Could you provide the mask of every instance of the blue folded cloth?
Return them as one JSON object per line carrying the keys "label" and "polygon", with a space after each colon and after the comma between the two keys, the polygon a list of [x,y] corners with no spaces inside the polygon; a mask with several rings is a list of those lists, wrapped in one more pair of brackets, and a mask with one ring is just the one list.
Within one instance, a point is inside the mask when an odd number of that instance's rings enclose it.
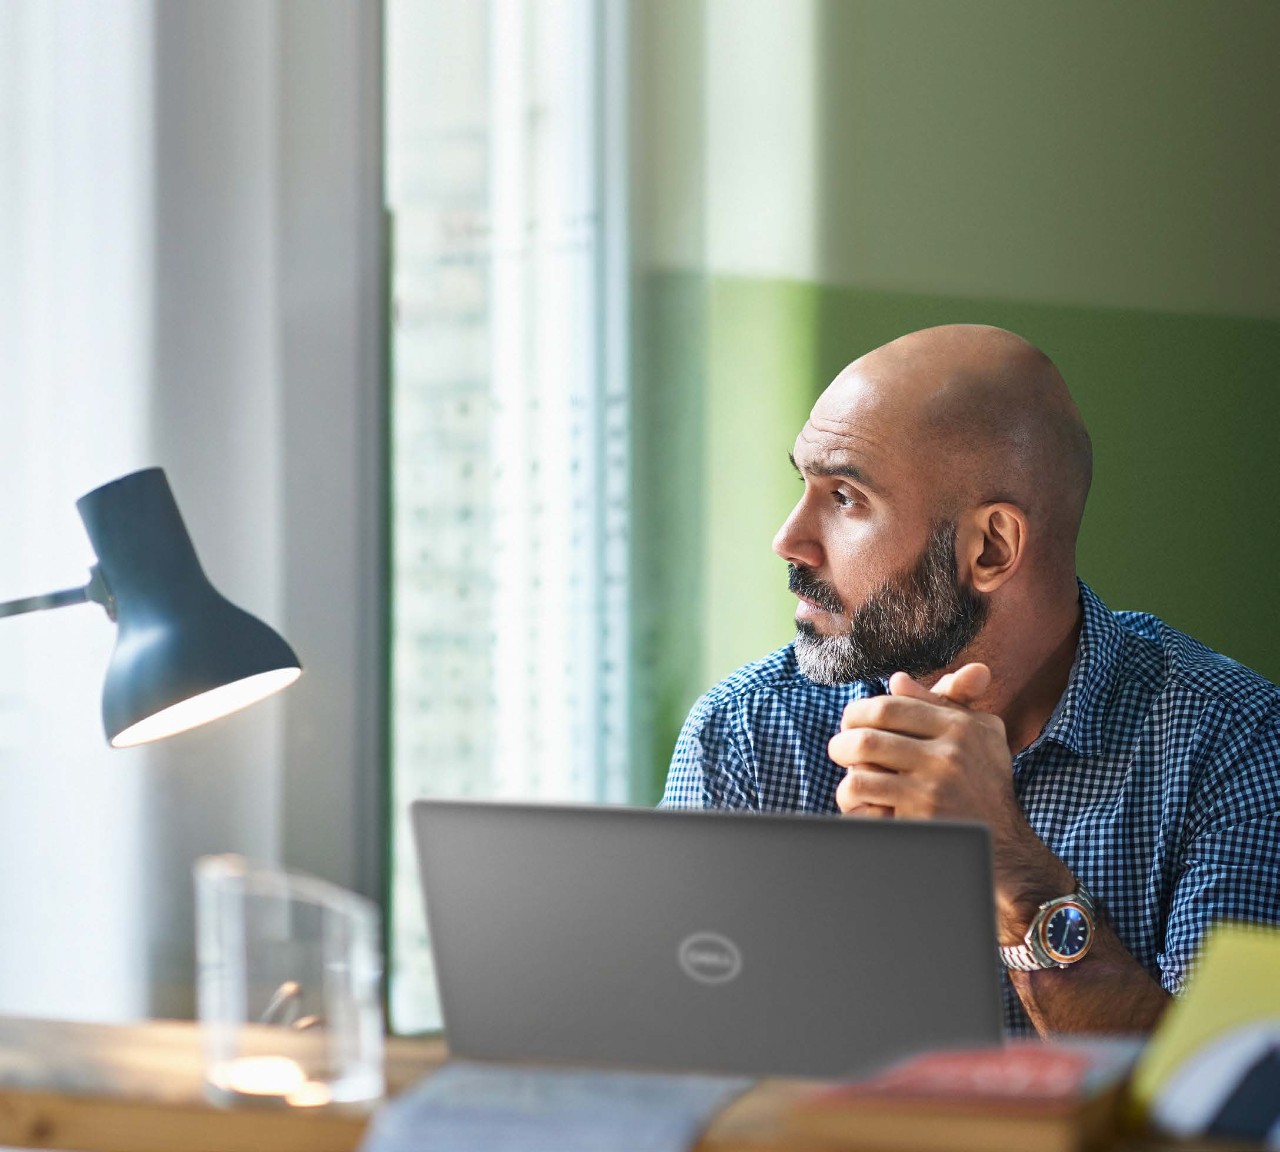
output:
{"label": "blue folded cloth", "polygon": [[690,1075],[525,1067],[452,1061],[393,1099],[376,1113],[362,1143],[360,1152],[687,1152],[717,1112],[754,1083],[748,1079]]}

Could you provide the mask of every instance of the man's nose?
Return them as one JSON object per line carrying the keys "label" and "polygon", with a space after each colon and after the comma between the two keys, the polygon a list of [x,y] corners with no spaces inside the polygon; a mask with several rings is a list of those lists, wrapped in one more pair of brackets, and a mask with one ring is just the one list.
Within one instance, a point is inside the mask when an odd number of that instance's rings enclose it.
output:
{"label": "man's nose", "polygon": [[772,546],[774,553],[787,562],[810,568],[821,567],[822,551],[820,543],[811,530],[806,513],[806,502],[803,498],[795,507],[781,526],[773,539]]}

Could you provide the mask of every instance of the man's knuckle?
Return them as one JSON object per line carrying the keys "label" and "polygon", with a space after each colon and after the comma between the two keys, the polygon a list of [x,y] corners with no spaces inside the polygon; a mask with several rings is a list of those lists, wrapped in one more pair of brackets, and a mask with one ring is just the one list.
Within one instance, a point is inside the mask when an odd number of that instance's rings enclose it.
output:
{"label": "man's knuckle", "polygon": [[867,803],[867,794],[866,781],[855,773],[850,773],[846,780],[844,792],[845,808],[859,807]]}
{"label": "man's knuckle", "polygon": [[974,717],[982,729],[991,734],[999,736],[1003,740],[1005,736],[1005,723],[999,716],[987,713],[981,713]]}
{"label": "man's knuckle", "polygon": [[863,758],[870,761],[877,761],[884,754],[888,741],[886,734],[879,729],[862,729],[860,750]]}
{"label": "man's knuckle", "polygon": [[945,738],[936,743],[936,760],[943,772],[953,772],[959,769],[964,760],[963,746],[958,740]]}

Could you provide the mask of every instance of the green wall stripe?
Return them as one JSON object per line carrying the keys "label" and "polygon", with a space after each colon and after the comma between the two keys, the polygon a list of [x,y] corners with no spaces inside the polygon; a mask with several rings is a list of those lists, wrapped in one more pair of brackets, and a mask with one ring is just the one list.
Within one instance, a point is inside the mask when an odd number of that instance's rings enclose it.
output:
{"label": "green wall stripe", "polygon": [[706,518],[702,559],[707,575],[706,623],[702,649],[702,674],[712,682],[787,641],[793,632],[794,598],[786,591],[785,566],[771,551],[772,538],[799,496],[800,486],[786,458],[817,394],[821,290],[812,285],[723,279],[711,284],[709,395],[705,462]]}

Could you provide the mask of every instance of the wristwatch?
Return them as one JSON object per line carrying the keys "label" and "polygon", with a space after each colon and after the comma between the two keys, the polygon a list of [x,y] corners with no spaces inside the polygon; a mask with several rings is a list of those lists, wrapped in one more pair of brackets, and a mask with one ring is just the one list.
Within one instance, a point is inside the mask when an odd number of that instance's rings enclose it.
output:
{"label": "wristwatch", "polygon": [[1053,968],[1065,968],[1081,960],[1089,950],[1094,938],[1096,911],[1095,901],[1084,885],[1077,880],[1076,891],[1069,895],[1049,900],[1040,905],[1024,938],[1024,944],[1000,947],[1001,958],[1006,968],[1024,971],[1035,971]]}

